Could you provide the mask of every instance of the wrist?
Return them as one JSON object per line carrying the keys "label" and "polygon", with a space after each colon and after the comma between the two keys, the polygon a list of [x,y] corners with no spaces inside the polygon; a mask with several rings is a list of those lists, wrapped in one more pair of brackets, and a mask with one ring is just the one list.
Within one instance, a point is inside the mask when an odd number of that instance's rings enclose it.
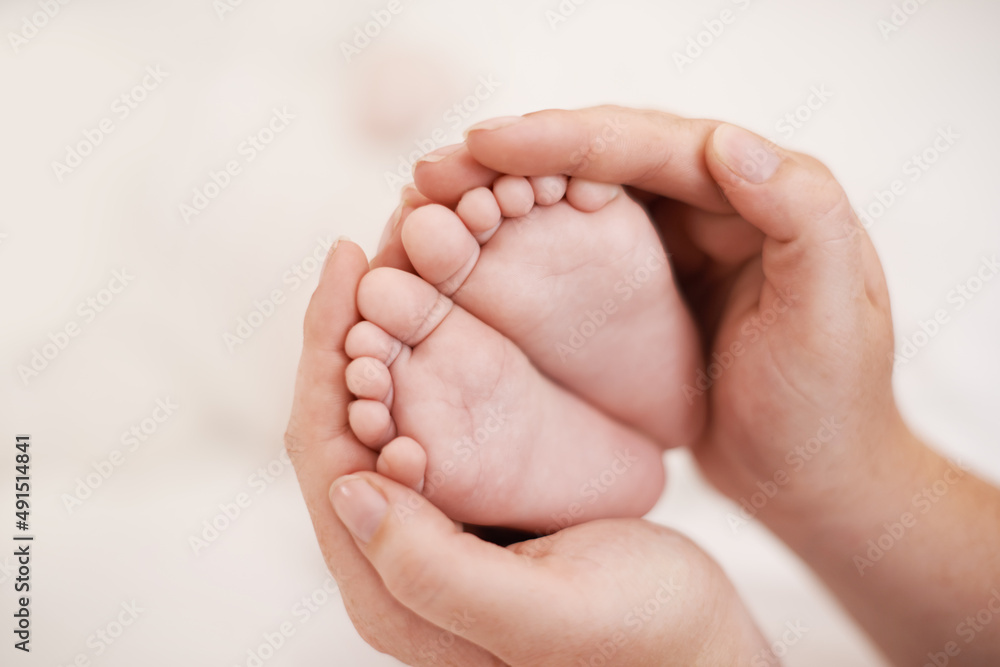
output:
{"label": "wrist", "polygon": [[947,650],[961,650],[961,657],[949,664],[985,664],[1000,654],[1000,632],[969,647],[959,643],[961,624],[984,605],[992,592],[1000,586],[997,570],[1000,536],[995,528],[1000,520],[1000,493],[957,461],[948,460],[925,445],[900,422],[881,448],[873,449],[865,463],[839,487],[839,493],[823,501],[815,498],[792,511],[786,507],[764,516],[765,523],[807,562],[892,661],[899,664],[922,664],[928,656]]}
{"label": "wrist", "polygon": [[830,542],[843,546],[861,535],[869,535],[872,527],[902,516],[919,486],[918,481],[932,476],[941,459],[914,436],[894,409],[890,418],[863,428],[845,429],[846,433],[830,446],[831,451],[811,464],[815,467],[811,473],[804,471],[759,512],[759,519],[795,550],[814,548],[825,550]]}

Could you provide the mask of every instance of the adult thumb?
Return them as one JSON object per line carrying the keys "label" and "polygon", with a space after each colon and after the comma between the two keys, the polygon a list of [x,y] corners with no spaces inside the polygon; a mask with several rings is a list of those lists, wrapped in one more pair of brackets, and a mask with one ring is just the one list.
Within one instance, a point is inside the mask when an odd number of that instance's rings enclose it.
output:
{"label": "adult thumb", "polygon": [[509,663],[512,651],[520,652],[530,645],[539,625],[537,615],[545,600],[552,600],[550,580],[544,578],[544,568],[533,567],[524,557],[463,532],[437,508],[416,492],[377,474],[365,472],[341,478],[331,488],[330,496],[334,509],[381,577],[388,591],[405,606],[439,627],[476,644]]}
{"label": "adult thumb", "polygon": [[706,146],[706,162],[710,172],[731,204],[744,219],[766,235],[762,258],[764,275],[783,301],[800,302],[806,312],[821,319],[828,319],[831,310],[856,306],[868,287],[870,291],[877,290],[882,280],[874,250],[843,189],[826,167],[816,159],[786,150],[742,128],[726,124],[717,127]]}

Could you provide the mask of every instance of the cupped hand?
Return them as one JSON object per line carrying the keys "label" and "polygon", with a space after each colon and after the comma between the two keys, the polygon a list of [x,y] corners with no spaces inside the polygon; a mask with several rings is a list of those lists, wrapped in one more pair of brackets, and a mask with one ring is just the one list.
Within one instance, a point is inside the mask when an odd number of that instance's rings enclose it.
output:
{"label": "cupped hand", "polygon": [[[692,665],[749,664],[755,655],[769,657],[764,643],[726,577],[715,563],[689,540],[668,529],[637,519],[601,520],[578,525],[549,536],[502,548],[465,532],[418,493],[377,474],[363,473],[339,479],[330,494],[335,509],[379,574],[386,589],[398,602],[441,629],[429,639],[415,646],[419,664],[493,664],[493,660],[511,665]],[[463,639],[490,652],[477,662],[453,662],[452,646]]]}
{"label": "cupped hand", "polygon": [[332,251],[306,315],[304,343],[286,440],[325,560],[340,585],[346,607],[361,635],[374,647],[412,665],[684,665],[745,664],[765,647],[735,592],[717,565],[692,543],[672,531],[640,520],[612,520],[587,523],[544,538],[501,548],[465,532],[420,495],[375,473],[375,454],[355,439],[347,423],[347,406],[352,398],[343,379],[348,360],[342,347],[348,330],[360,319],[354,304],[358,283],[369,267],[359,247],[343,240]]}
{"label": "cupped hand", "polygon": [[[883,445],[902,426],[891,395],[892,329],[885,282],[875,250],[842,189],[829,170],[813,158],[781,148],[745,130],[715,121],[685,119],[659,112],[601,107],[576,111],[550,111],[487,122],[470,130],[465,146],[416,165],[416,185],[427,198],[453,204],[464,190],[489,183],[499,172],[528,176],[555,174],[631,186],[660,229],[687,301],[700,325],[707,353],[699,379],[683,389],[688,397],[708,394],[710,418],[695,453],[710,481],[754,515],[761,506],[778,522],[785,511],[799,514],[834,497],[849,503],[850,476],[861,466],[894,465],[902,455]],[[378,263],[398,252],[398,231],[389,233]]]}

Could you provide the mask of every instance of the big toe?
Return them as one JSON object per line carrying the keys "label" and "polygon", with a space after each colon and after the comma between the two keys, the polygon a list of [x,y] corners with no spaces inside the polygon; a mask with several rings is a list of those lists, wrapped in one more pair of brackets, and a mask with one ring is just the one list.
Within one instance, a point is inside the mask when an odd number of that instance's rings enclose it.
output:
{"label": "big toe", "polygon": [[452,211],[440,205],[428,205],[414,211],[406,221],[402,231],[403,245],[410,260],[418,274],[442,293],[449,296],[459,288],[474,268],[480,252],[479,244],[462,220]]}
{"label": "big toe", "polygon": [[391,268],[384,267],[371,270],[362,280],[358,289],[358,308],[363,318],[378,326],[391,336],[409,346],[416,346],[432,333],[451,311],[453,305],[450,299],[442,294],[432,285],[415,275]]}
{"label": "big toe", "polygon": [[419,493],[423,491],[427,456],[423,448],[413,439],[406,437],[398,437],[382,448],[375,470],[380,474],[399,483],[414,489]]}

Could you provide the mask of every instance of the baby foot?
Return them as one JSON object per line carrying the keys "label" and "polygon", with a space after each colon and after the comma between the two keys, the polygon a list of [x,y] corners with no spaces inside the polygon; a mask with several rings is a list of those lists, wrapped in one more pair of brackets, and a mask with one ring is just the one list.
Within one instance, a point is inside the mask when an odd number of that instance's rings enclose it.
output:
{"label": "baby foot", "polygon": [[344,344],[351,362],[346,371],[347,385],[358,399],[349,408],[350,427],[362,443],[380,452],[378,471],[419,490],[456,521],[501,526],[548,533],[569,525],[600,518],[640,516],[650,509],[662,492],[664,476],[660,450],[650,441],[612,419],[539,373],[517,346],[416,275],[391,268],[375,268],[363,278],[357,293],[357,307],[364,320],[350,331]]}
{"label": "baby foot", "polygon": [[678,293],[663,246],[644,209],[618,186],[556,176],[525,178],[501,175],[491,188],[479,187],[465,193],[453,211],[435,204],[415,208],[402,223],[400,243],[417,273],[469,313],[510,339],[541,371],[598,408],[649,435],[664,447],[688,446],[701,431],[705,412],[703,401],[683,389],[694,385],[700,357],[700,345],[692,318]]}

